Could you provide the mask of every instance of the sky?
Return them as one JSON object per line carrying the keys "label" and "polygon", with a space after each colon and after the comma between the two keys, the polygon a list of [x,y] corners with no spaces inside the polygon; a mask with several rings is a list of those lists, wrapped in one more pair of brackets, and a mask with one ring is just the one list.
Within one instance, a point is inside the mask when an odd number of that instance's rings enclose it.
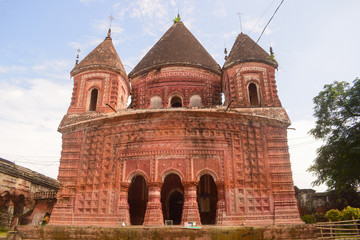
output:
{"label": "sky", "polygon": [[[223,67],[225,46],[229,52],[237,35],[242,31],[256,41],[282,0],[103,0],[64,0],[60,1],[38,0],[0,0],[0,157],[57,179],[61,147],[61,135],[57,130],[59,123],[69,107],[73,85],[70,73],[75,64],[77,49],[81,49],[80,60],[105,39],[110,24],[109,15],[114,18],[111,24],[113,42],[128,74],[171,25],[173,18],[179,13],[185,25],[219,64]],[[360,35],[359,13],[360,1],[310,0],[293,1],[285,0],[266,29],[258,44],[267,51],[272,46],[279,66],[276,76],[279,97],[292,122],[291,127],[297,130],[288,130],[289,147],[294,183],[298,188],[311,188],[316,177],[306,171],[316,157],[316,150],[322,143],[307,134],[314,124],[312,99],[321,91],[324,85],[337,81],[346,81],[350,82],[359,77]],[[326,191],[326,186],[322,185],[314,188],[318,191]]]}

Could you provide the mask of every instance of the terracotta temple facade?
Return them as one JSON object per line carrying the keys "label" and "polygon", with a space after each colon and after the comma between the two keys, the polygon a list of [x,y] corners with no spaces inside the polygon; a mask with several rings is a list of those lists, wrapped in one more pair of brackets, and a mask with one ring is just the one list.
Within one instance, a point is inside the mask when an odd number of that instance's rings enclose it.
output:
{"label": "terracotta temple facade", "polygon": [[[301,224],[295,198],[287,141],[287,131],[290,121],[278,98],[275,78],[276,60],[245,34],[239,34],[222,68],[218,64],[184,25],[181,21],[173,24],[169,29],[128,75],[125,70],[112,42],[110,31],[104,41],[85,57],[71,72],[74,82],[71,104],[59,127],[62,137],[62,149],[58,179],[62,185],[51,218],[50,224],[119,226],[124,225],[146,225],[183,224],[188,221],[199,224],[238,225]],[[132,103],[127,107],[128,97]]]}

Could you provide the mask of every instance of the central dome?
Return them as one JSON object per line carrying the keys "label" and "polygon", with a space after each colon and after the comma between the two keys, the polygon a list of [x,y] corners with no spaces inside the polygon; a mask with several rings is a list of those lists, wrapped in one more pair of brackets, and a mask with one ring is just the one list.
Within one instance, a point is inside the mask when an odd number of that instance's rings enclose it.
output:
{"label": "central dome", "polygon": [[150,71],[153,69],[161,67],[174,65],[199,67],[220,74],[220,67],[217,63],[199,42],[185,26],[181,21],[173,24],[170,28],[151,49],[129,74],[129,77],[132,78],[136,76]]}

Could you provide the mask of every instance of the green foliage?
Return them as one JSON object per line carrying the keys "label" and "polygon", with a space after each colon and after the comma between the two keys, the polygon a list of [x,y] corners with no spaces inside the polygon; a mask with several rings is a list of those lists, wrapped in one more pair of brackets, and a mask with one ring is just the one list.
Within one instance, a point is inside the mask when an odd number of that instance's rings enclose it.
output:
{"label": "green foliage", "polygon": [[269,57],[271,61],[272,61],[277,64],[278,64],[275,58],[274,54],[271,54]]}
{"label": "green foliage", "polygon": [[341,211],[340,211],[336,209],[332,209],[326,212],[326,217],[331,221],[341,221],[343,216]]}
{"label": "green foliage", "polygon": [[176,23],[180,22],[181,20],[180,16],[179,15],[173,19],[173,22]]}
{"label": "green foliage", "polygon": [[309,214],[307,214],[301,217],[302,221],[306,223],[307,224],[311,224],[316,223],[316,220],[314,216]]}
{"label": "green foliage", "polygon": [[343,219],[345,220],[349,220],[358,219],[360,218],[360,210],[359,208],[355,208],[348,206],[342,210]]}
{"label": "green foliage", "polygon": [[353,81],[353,86],[346,82],[337,82],[325,85],[323,90],[313,100],[315,105],[314,110],[314,115],[317,119],[315,128],[311,129],[310,132],[315,138],[324,140],[325,144],[317,150],[317,157],[312,165],[308,170],[317,176],[317,180],[312,183],[317,186],[325,182],[329,188],[334,190],[355,189],[359,186],[360,180],[360,143],[360,79],[358,78]]}
{"label": "green foliage", "polygon": [[317,211],[314,215],[313,213],[314,219],[315,217],[316,222],[327,222],[328,220],[325,214],[321,213],[317,213]]}
{"label": "green foliage", "polygon": [[1,226],[0,227],[0,237],[6,237],[7,235],[7,230],[5,229]]}

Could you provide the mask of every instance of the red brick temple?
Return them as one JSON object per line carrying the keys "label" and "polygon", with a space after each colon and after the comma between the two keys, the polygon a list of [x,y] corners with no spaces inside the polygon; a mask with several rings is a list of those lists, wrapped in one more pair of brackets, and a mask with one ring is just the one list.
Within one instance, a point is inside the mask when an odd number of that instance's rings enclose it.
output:
{"label": "red brick temple", "polygon": [[[261,225],[301,223],[295,197],[287,141],[287,131],[290,121],[278,98],[275,78],[276,60],[245,34],[239,34],[222,68],[216,62],[181,21],[173,24],[129,74],[125,70],[112,42],[110,34],[71,71],[74,82],[71,104],[58,129],[62,134],[62,148],[58,179],[61,185],[56,206],[53,210],[50,223],[65,225],[100,225],[107,226],[136,225],[148,225],[161,226],[165,223],[182,224],[195,221],[198,225],[214,224],[219,225]],[[131,95],[131,105],[127,108],[127,101]],[[225,101],[222,105],[222,93]]]}

